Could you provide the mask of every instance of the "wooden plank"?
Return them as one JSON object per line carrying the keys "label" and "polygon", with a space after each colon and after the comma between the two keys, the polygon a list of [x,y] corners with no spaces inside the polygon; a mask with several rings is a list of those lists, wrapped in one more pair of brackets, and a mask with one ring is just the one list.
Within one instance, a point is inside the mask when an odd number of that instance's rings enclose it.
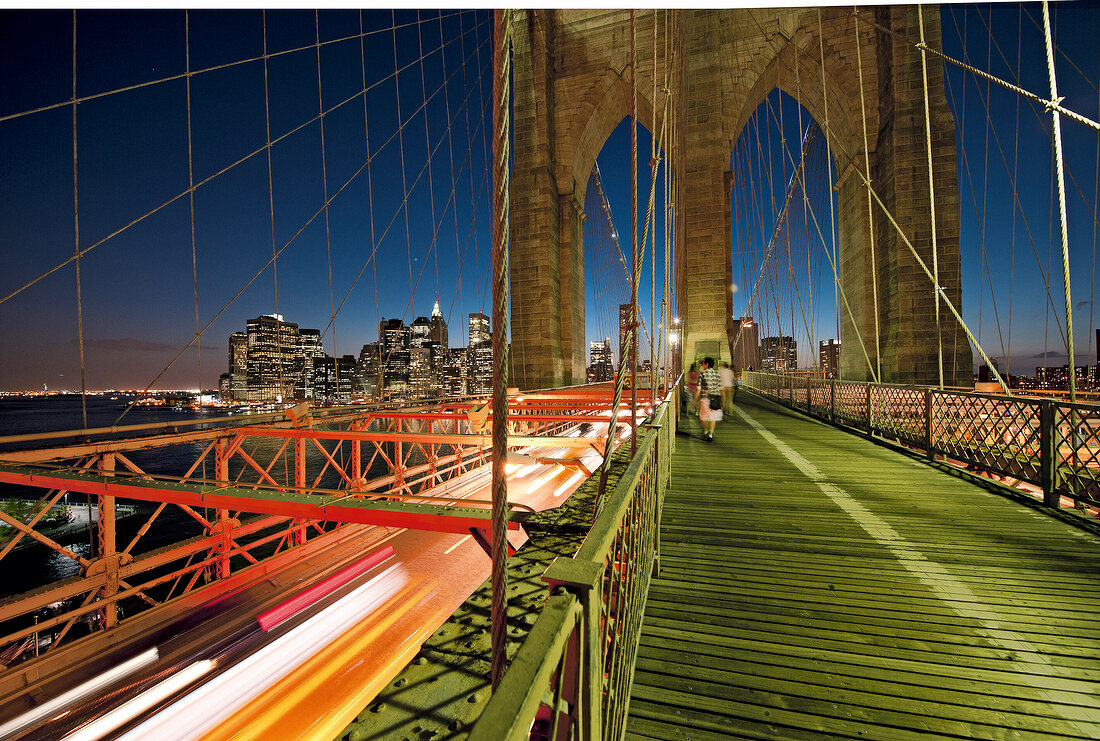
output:
{"label": "wooden plank", "polygon": [[680,437],[661,525],[662,569],[649,590],[627,731],[638,738],[1003,738],[1100,738],[1100,539],[915,459],[748,396],[739,398],[738,406],[797,452],[817,473],[810,479],[737,414],[726,417],[712,444]]}

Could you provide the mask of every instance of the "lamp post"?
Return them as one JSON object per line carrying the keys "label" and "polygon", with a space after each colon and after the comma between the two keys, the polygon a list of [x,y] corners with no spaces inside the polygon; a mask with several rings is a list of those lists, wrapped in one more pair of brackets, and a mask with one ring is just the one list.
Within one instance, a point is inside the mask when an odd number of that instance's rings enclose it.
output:
{"label": "lamp post", "polygon": [[[671,367],[669,375],[669,386],[673,377],[678,375],[682,370],[682,346],[681,341],[683,332],[679,318],[673,318],[672,327],[669,331],[668,338],[670,349],[670,355],[669,359]],[[672,354],[678,350],[680,350],[676,356],[676,363],[672,363]]]}

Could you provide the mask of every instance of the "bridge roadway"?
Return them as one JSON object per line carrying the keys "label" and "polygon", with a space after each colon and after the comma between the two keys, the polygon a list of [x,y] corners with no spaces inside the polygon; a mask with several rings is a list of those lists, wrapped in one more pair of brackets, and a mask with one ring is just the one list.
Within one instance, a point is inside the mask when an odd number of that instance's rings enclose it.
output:
{"label": "bridge roadway", "polygon": [[628,738],[680,739],[777,738],[1100,738],[1100,536],[945,470],[745,393],[709,444],[700,440],[694,418],[677,445],[661,528],[661,569],[649,592],[628,718]]}

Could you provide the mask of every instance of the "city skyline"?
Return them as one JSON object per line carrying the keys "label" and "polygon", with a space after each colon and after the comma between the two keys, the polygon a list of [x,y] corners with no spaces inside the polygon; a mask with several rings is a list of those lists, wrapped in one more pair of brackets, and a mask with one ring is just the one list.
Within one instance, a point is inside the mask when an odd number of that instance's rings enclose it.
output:
{"label": "city skyline", "polygon": [[[74,246],[78,230],[85,384],[88,388],[213,388],[222,372],[229,334],[244,318],[279,312],[319,329],[324,350],[335,357],[359,352],[383,316],[412,321],[418,307],[439,302],[443,317],[466,333],[465,315],[490,311],[488,141],[492,20],[488,11],[76,11],[76,60],[72,12],[3,10],[0,31],[0,276],[0,299],[61,264],[61,268],[0,303],[6,330],[0,341],[0,390],[81,387]],[[1013,371],[1067,360],[1058,338],[1060,271],[1038,261],[1050,280],[1051,301],[1022,260],[1045,251],[1058,226],[1048,218],[1031,226],[1042,244],[1028,245],[1017,223],[1015,258],[1005,257],[1005,195],[991,187],[989,207],[969,191],[988,153],[990,184],[1000,163],[995,141],[983,130],[986,89],[948,65],[948,96],[957,122],[964,286],[962,312],[992,354],[1010,356]],[[616,305],[629,298],[629,284],[608,234],[630,249],[629,119],[624,119],[603,146],[598,159],[615,226],[586,205],[586,342],[616,334]],[[942,17],[946,52],[1012,78],[999,59],[1013,50],[993,48],[984,21],[1005,39],[1027,31],[1021,83],[1040,93],[1046,84],[1031,10],[948,7]],[[1065,137],[1078,188],[1070,194],[1077,364],[1092,362],[1092,247],[1096,237],[1081,202],[1095,180],[1093,145],[1067,123]],[[1096,118],[1096,45],[1087,42],[1097,14],[1089,7],[1052,7],[1066,106]],[[795,336],[807,365],[837,312],[829,289],[813,304],[815,336],[807,339],[798,321],[757,310],[762,334]],[[1017,262],[1026,278],[1016,278],[1016,339],[1002,351],[996,332],[1008,332],[1003,287],[997,316],[989,290]],[[1020,160],[1045,163],[1051,158],[1042,120],[1023,105]],[[650,134],[641,120],[638,127],[640,239],[648,195]],[[739,268],[734,242],[734,313],[754,313],[745,303],[758,263]],[[1045,184],[1020,183],[1020,200],[1045,207],[1051,197]],[[1011,98],[994,85],[990,108],[1008,119],[1015,115]],[[643,260],[639,313],[649,323],[649,257]],[[664,234],[659,175],[655,231]],[[804,109],[786,105],[782,120],[806,116]],[[644,332],[639,333],[639,359],[650,355]],[[188,183],[195,183],[193,228]]]}

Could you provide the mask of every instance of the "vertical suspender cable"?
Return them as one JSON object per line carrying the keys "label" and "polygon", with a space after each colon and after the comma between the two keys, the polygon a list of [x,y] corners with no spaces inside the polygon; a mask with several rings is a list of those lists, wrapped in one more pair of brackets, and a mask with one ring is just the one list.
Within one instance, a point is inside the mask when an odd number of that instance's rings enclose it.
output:
{"label": "vertical suspender cable", "polygon": [[[1070,402],[1076,401],[1075,365],[1073,335],[1067,221],[1067,209],[1065,197],[1063,156],[1059,112],[1052,108],[1051,112],[1052,116],[1054,137],[1054,149],[1057,171],[1064,287],[1066,315],[1066,345],[1068,358]],[[1043,5],[1043,16],[1047,61],[1051,92],[1051,101],[1058,105],[1062,100],[1058,97],[1048,3],[1044,0]]]}
{"label": "vertical suspender cable", "polygon": [[[833,263],[836,264],[836,239],[835,214],[832,191],[833,183],[831,149],[828,144],[832,129],[829,127],[828,98],[825,73],[825,62],[823,40],[823,27],[820,7],[818,13],[818,24],[819,46],[821,61],[821,67],[825,129],[824,138],[826,163],[827,167],[827,188],[826,193],[829,203],[830,229]],[[834,279],[834,301],[836,320],[836,340],[840,340],[839,284]],[[839,376],[839,366],[837,370]]]}
{"label": "vertical suspender cable", "polygon": [[[361,75],[363,91],[364,135],[365,154],[367,165],[367,177],[368,217],[370,225],[372,265],[376,311],[376,321],[381,319],[377,276],[377,262],[375,258],[378,247],[375,234],[373,207],[373,188],[371,163],[370,136],[365,68],[365,47],[362,15],[364,11],[360,10],[359,15],[360,37]],[[377,359],[378,367],[378,375],[375,380],[375,398],[382,398],[384,379],[384,368],[381,362],[382,355],[379,347]]]}
{"label": "vertical suspender cable", "polygon": [[493,358],[492,441],[492,530],[491,681],[494,689],[499,685],[505,669],[507,632],[507,487],[505,470],[507,453],[508,318],[510,210],[509,153],[510,137],[510,78],[511,10],[494,10],[494,37],[495,41],[493,115],[493,207],[492,242],[494,275],[493,288],[492,344]]}
{"label": "vertical suspender cable", "polygon": [[868,216],[868,230],[872,279],[872,292],[874,319],[875,356],[876,378],[880,382],[882,378],[881,365],[879,316],[879,306],[877,288],[877,274],[873,210],[871,190],[871,182],[870,157],[867,130],[867,121],[862,66],[861,42],[859,30],[858,8],[853,14],[855,27],[858,79],[859,83],[864,151],[864,166],[866,171]]}
{"label": "vertical suspender cable", "polygon": [[[926,138],[926,147],[928,174],[933,279],[935,286],[939,286],[936,211],[932,151],[932,135],[930,121],[930,107],[928,91],[927,57],[922,8],[918,4],[917,9],[920,40]],[[940,295],[938,290],[934,289],[935,309],[935,317],[938,357],[938,386],[942,389],[944,384],[943,367],[943,353],[940,314]]]}
{"label": "vertical suspender cable", "polygon": [[[276,238],[274,214],[273,179],[271,125],[269,87],[268,57],[266,31],[266,11],[262,11],[263,29],[264,88],[265,106],[266,154],[268,175],[270,228],[272,251],[272,260],[274,291],[274,311],[278,322],[282,320],[279,317],[277,259],[279,251],[276,247]],[[278,366],[277,395],[281,399],[284,381],[283,374],[282,333],[280,324],[276,324],[276,362]]]}
{"label": "vertical suspender cable", "polygon": [[87,430],[86,382],[85,372],[80,261],[78,186],[77,111],[76,78],[77,56],[76,35],[77,31],[76,10],[72,12],[72,130],[73,152],[73,193],[74,215],[74,247],[76,286],[78,343],[81,383],[82,427]]}
{"label": "vertical suspender cable", "polygon": [[[657,379],[658,346],[661,341],[657,331],[656,315],[657,309],[657,229],[650,231],[649,244],[649,329],[652,335],[649,345],[649,402],[651,408],[657,396]],[[653,8],[653,97],[649,99],[653,115],[649,131],[649,156],[650,168],[657,164],[657,9]],[[653,185],[657,185],[655,180]]]}
{"label": "vertical suspender cable", "polygon": [[629,365],[631,396],[631,457],[636,453],[636,427],[637,407],[636,403],[637,345],[637,329],[638,321],[637,290],[639,266],[639,249],[637,229],[637,106],[635,13],[633,8],[630,12],[630,61],[632,94],[631,117],[631,193],[632,211],[631,215],[632,233],[632,283],[629,332],[630,340],[630,361]]}
{"label": "vertical suspender cable", "polygon": [[[192,143],[191,79],[190,57],[189,12],[185,9],[185,56],[188,160],[190,231],[193,273],[193,284],[196,337],[201,332],[200,325],[198,298],[196,233],[195,226],[194,189]],[[202,403],[201,343],[196,341],[197,368],[200,393],[199,398],[200,407]]]}
{"label": "vertical suspender cable", "polygon": [[325,113],[323,101],[322,88],[321,59],[321,44],[319,36],[319,13],[315,8],[315,29],[318,99],[318,116],[319,124],[324,205],[325,223],[325,234],[330,300],[330,321],[332,329],[332,350],[334,361],[335,387],[332,391],[339,400],[340,397],[340,366],[336,343],[336,312],[334,298],[332,271],[330,218],[329,217],[325,129],[324,117]]}
{"label": "vertical suspender cable", "polygon": [[[807,285],[807,299],[809,307],[809,321],[807,322],[803,311],[804,325],[806,323],[808,348],[810,355],[810,365],[812,369],[817,369],[817,355],[814,351],[813,336],[814,315],[813,310],[813,286],[811,272],[811,260],[807,242],[804,238],[803,243],[806,249]],[[802,97],[800,79],[800,63],[797,44],[795,50],[795,63],[796,88],[800,101]],[[808,222],[807,215],[808,193],[807,195],[805,172],[802,177],[803,205],[803,224]],[[799,101],[797,107],[799,136],[802,136],[802,105]],[[799,294],[800,308],[801,309],[801,298]]]}

